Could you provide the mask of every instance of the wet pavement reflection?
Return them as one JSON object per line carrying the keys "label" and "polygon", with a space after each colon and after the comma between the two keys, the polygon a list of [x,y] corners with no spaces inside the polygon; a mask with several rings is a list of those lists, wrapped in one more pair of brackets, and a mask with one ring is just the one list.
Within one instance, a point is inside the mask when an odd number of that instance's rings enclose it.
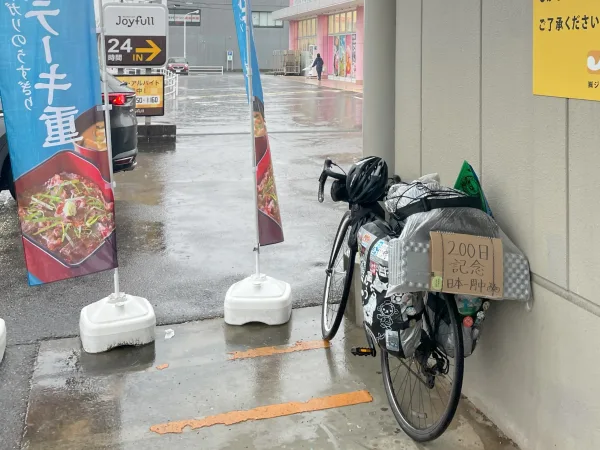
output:
{"label": "wet pavement reflection", "polygon": [[[270,133],[281,132],[294,132],[311,130],[324,131],[362,131],[362,105],[361,94],[330,89],[320,89],[314,86],[288,81],[284,78],[262,75],[266,113]],[[186,100],[173,104],[169,116],[177,122],[179,135],[202,133],[212,134],[223,133],[247,133],[248,118],[245,88],[237,75],[222,77],[205,76],[200,82],[197,77],[181,78],[180,93]]]}

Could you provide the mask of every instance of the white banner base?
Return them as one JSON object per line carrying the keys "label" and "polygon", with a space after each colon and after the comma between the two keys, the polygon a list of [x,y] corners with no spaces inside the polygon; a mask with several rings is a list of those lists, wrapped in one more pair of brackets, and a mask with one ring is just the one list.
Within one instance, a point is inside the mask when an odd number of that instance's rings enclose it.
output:
{"label": "white banner base", "polygon": [[114,294],[99,301],[83,308],[80,317],[80,335],[84,351],[88,353],[101,353],[120,346],[141,346],[155,341],[156,317],[152,306],[146,298],[137,297],[121,293],[118,297]]}
{"label": "white banner base", "polygon": [[291,317],[292,309],[291,288],[289,284],[263,275],[259,277],[254,275],[231,286],[226,295],[224,309],[225,322],[230,325],[242,325],[254,322],[263,323],[267,325],[281,325],[287,323]]}
{"label": "white banner base", "polygon": [[6,334],[6,330],[5,323],[3,319],[0,319],[0,363],[2,362],[4,355],[5,352],[7,339]]}

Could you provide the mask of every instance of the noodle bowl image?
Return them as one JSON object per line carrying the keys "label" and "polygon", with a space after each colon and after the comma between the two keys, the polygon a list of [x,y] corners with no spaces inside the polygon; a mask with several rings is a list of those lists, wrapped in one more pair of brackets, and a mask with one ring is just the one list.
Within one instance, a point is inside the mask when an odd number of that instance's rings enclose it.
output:
{"label": "noodle bowl image", "polygon": [[274,219],[277,223],[281,223],[281,215],[279,207],[274,175],[272,166],[269,166],[262,176],[258,184],[258,204],[259,210]]}
{"label": "noodle bowl image", "polygon": [[104,179],[96,166],[92,162],[72,151],[63,151],[56,154],[16,180],[17,201],[28,271],[42,283],[46,283],[111,269],[117,267],[114,207],[114,196],[110,182]]}
{"label": "noodle bowl image", "polygon": [[265,121],[261,113],[255,111],[254,114],[254,127],[255,137],[262,137],[266,136],[267,132],[266,125]]}
{"label": "noodle bowl image", "polygon": [[64,172],[55,175],[40,186],[36,186],[32,190],[19,195],[19,215],[23,233],[46,249],[50,250],[68,264],[78,264],[94,252],[114,230],[114,203],[106,200],[98,186],[85,177],[71,173]]}

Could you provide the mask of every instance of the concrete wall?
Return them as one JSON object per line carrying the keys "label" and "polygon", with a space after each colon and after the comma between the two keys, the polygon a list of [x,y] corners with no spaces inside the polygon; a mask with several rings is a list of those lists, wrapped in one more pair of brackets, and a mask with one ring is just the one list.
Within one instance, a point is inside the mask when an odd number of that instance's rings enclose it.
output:
{"label": "concrete wall", "polygon": [[523,305],[509,302],[494,304],[486,322],[481,343],[474,356],[468,359],[464,393],[525,450],[583,450],[600,448],[600,317],[600,301],[594,289],[600,277],[600,211],[597,206],[600,127],[600,103],[532,96],[532,0],[397,0],[396,81],[396,171],[405,179],[433,171],[439,172],[444,183],[453,184],[464,158],[480,171],[488,198],[500,225],[529,257],[533,271],[535,302],[531,313]]}
{"label": "concrete wall", "polygon": [[[222,4],[218,7],[200,7],[202,16],[201,27],[187,26],[187,55],[191,65],[216,66],[226,66],[226,52],[229,48],[234,51],[234,69],[241,70],[237,39],[231,7],[231,3]],[[272,69],[273,63],[273,51],[287,49],[289,45],[289,38],[288,23],[284,22],[284,28],[254,28],[255,44],[261,70]],[[183,46],[184,26],[169,26],[169,56],[183,56]],[[288,6],[288,0],[253,0],[252,5],[254,11],[273,11]]]}

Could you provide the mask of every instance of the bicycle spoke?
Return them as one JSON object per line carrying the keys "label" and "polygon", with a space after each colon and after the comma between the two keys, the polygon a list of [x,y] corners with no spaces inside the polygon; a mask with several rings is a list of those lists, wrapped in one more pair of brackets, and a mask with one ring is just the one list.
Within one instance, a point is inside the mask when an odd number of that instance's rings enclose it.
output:
{"label": "bicycle spoke", "polygon": [[[413,403],[414,391],[418,382],[419,381],[415,379],[415,381],[414,388],[411,383],[411,390],[409,408],[409,414],[414,421],[413,408]],[[410,371],[410,370],[412,366],[412,361],[410,366],[408,370]]]}
{"label": "bicycle spoke", "polygon": [[433,401],[431,395],[431,389],[428,390],[428,391],[431,409],[432,414],[432,416],[434,412],[436,417],[437,415],[437,409],[436,409]]}
{"label": "bicycle spoke", "polygon": [[[403,404],[406,392],[406,388],[410,383],[410,373],[407,369],[405,379],[402,384],[406,386],[405,387],[403,393],[402,399],[400,403],[401,406]],[[409,382],[405,384],[403,384],[407,381]]]}

